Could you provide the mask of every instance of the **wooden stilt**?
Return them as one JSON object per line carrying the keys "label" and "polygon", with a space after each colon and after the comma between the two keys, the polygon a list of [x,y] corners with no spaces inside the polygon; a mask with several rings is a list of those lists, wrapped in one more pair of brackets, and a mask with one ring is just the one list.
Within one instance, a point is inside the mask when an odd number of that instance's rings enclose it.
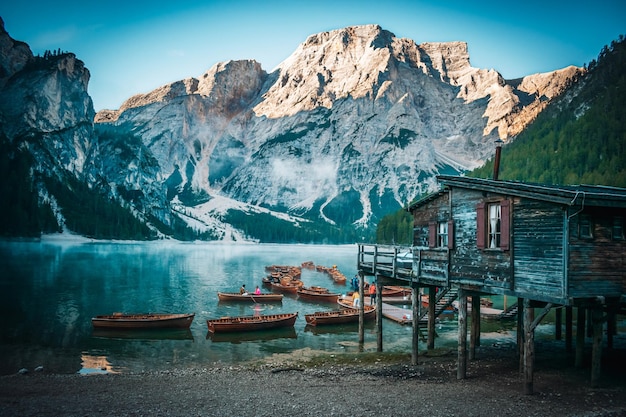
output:
{"label": "wooden stilt", "polygon": [[458,351],[457,374],[457,379],[465,379],[467,370],[467,345],[466,347],[467,340],[467,297],[464,290],[460,290],[459,295],[458,329]]}
{"label": "wooden stilt", "polygon": [[601,373],[602,339],[603,339],[603,314],[601,306],[596,306],[591,311],[593,334],[592,362],[591,365],[591,387],[595,388],[599,386]]}
{"label": "wooden stilt", "polygon": [[583,368],[584,356],[585,330],[586,329],[585,320],[586,315],[584,307],[578,307],[577,310],[576,343],[575,362],[575,367],[579,368]]}
{"label": "wooden stilt", "polygon": [[358,291],[360,296],[359,301],[359,347],[361,351],[363,350],[364,340],[364,311],[363,304],[364,306],[363,297],[364,275],[361,270],[358,275],[359,275],[359,287]]}
{"label": "wooden stilt", "polygon": [[562,338],[562,310],[558,307],[555,312],[555,339],[557,340],[561,340]]}
{"label": "wooden stilt", "polygon": [[568,305],[565,309],[566,312],[565,317],[566,324],[565,325],[565,335],[566,351],[571,354],[572,348],[572,326],[573,322],[572,307]]}
{"label": "wooden stilt", "polygon": [[533,394],[534,364],[534,329],[531,327],[534,320],[534,309],[530,307],[530,299],[524,299],[524,332],[525,336],[524,349],[524,391],[527,396]]}
{"label": "wooden stilt", "polygon": [[419,331],[419,304],[422,302],[419,298],[419,288],[416,282],[411,284],[412,292],[412,350],[411,361],[412,365],[418,365]]}
{"label": "wooden stilt", "polygon": [[436,332],[435,328],[436,320],[435,314],[436,302],[436,291],[437,287],[431,285],[428,289],[428,326],[427,345],[427,349],[430,350],[434,349]]}
{"label": "wooden stilt", "polygon": [[517,301],[518,308],[517,321],[517,350],[519,362],[519,372],[523,374],[524,366],[524,342],[525,338],[524,327],[524,319],[523,321],[524,313],[524,298],[518,298]]}
{"label": "wooden stilt", "polygon": [[609,308],[607,316],[607,348],[612,350],[614,345],[613,342],[613,337],[617,332],[617,320],[615,311],[613,308]]}
{"label": "wooden stilt", "polygon": [[383,286],[380,283],[380,281],[377,276],[374,285],[376,285],[376,295],[377,293],[376,302],[376,317],[377,339],[377,352],[383,352],[383,332],[382,297],[381,295]]}
{"label": "wooden stilt", "polygon": [[480,328],[480,297],[473,295],[472,298],[471,323],[470,334],[470,339],[469,360],[474,360],[476,357],[476,348],[479,344]]}

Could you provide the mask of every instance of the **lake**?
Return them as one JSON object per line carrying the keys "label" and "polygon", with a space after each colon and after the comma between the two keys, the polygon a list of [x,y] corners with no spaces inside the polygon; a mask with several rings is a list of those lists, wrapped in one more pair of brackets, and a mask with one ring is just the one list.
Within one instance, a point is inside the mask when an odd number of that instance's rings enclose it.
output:
{"label": "lake", "polygon": [[[350,279],[357,271],[357,246],[189,243],[167,242],[139,242],[124,243],[47,238],[34,242],[0,242],[0,301],[2,330],[0,338],[0,374],[12,374],[23,368],[31,370],[40,365],[50,372],[67,373],[124,372],[232,364],[283,353],[293,354],[305,349],[327,352],[358,352],[358,325],[347,325],[325,329],[310,329],[305,326],[304,314],[337,308],[333,305],[308,302],[286,294],[282,303],[261,304],[221,303],[216,296],[218,291],[237,291],[243,283],[249,290],[261,285],[268,265],[300,265],[307,260],[326,267],[334,265]],[[111,332],[94,332],[90,321],[93,316],[115,312],[137,313],[142,312],[197,313],[189,331]],[[294,330],[269,331],[253,334],[210,337],[205,320],[225,316],[296,312],[300,312]],[[411,353],[411,328],[383,319],[383,350]],[[511,323],[484,323],[481,339],[484,343],[513,344],[516,338]],[[457,322],[454,316],[437,324],[436,346],[456,348]],[[303,269],[302,279],[307,286],[320,285],[340,293],[350,291],[349,286],[336,284],[324,273]],[[364,350],[376,351],[376,330],[373,324],[366,327]]]}

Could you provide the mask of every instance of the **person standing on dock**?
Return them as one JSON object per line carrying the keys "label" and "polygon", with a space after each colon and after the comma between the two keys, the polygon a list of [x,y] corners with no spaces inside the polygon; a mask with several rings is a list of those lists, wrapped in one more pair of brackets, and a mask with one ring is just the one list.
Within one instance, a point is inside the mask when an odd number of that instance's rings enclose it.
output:
{"label": "person standing on dock", "polygon": [[353,298],[353,307],[359,307],[360,303],[360,296],[358,291],[355,291],[352,296]]}
{"label": "person standing on dock", "polygon": [[376,287],[375,282],[374,282],[369,285],[369,287],[370,305],[374,305],[376,300]]}

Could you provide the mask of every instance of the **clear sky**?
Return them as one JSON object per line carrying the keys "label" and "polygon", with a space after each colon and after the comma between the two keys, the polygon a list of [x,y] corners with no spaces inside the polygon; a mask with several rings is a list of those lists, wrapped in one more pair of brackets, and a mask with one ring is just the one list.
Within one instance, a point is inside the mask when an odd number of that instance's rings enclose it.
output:
{"label": "clear sky", "polygon": [[497,70],[507,79],[559,69],[571,65],[581,66],[596,58],[603,47],[626,32],[626,0],[527,0],[523,1],[461,0],[436,1],[408,0],[231,0],[219,1],[181,0],[72,1],[64,0],[20,0],[0,4],[0,14],[11,37],[29,44],[34,54],[42,55],[45,50],[60,50],[75,53],[92,73],[89,88],[96,110],[118,108],[124,100],[135,94],[148,92],[164,84],[190,77],[199,77],[216,63],[229,60],[255,59],[269,72],[290,55],[309,35],[354,25],[376,24],[400,37],[409,38],[419,42],[467,41],[472,66]]}

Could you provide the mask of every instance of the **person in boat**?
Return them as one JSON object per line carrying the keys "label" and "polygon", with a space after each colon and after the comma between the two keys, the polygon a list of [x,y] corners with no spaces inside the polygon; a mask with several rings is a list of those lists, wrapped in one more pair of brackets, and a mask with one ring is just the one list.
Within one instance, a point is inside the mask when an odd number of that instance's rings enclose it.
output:
{"label": "person in boat", "polygon": [[370,305],[374,305],[376,300],[376,287],[375,283],[373,283],[369,285],[369,291],[370,301]]}
{"label": "person in boat", "polygon": [[258,285],[257,284],[255,291],[255,295],[260,295],[261,293],[261,291]]}
{"label": "person in boat", "polygon": [[353,307],[359,307],[360,303],[360,296],[358,291],[355,291],[353,294]]}
{"label": "person in boat", "polygon": [[243,284],[240,289],[240,291],[239,291],[241,295],[247,295],[247,291],[245,287],[245,284]]}

